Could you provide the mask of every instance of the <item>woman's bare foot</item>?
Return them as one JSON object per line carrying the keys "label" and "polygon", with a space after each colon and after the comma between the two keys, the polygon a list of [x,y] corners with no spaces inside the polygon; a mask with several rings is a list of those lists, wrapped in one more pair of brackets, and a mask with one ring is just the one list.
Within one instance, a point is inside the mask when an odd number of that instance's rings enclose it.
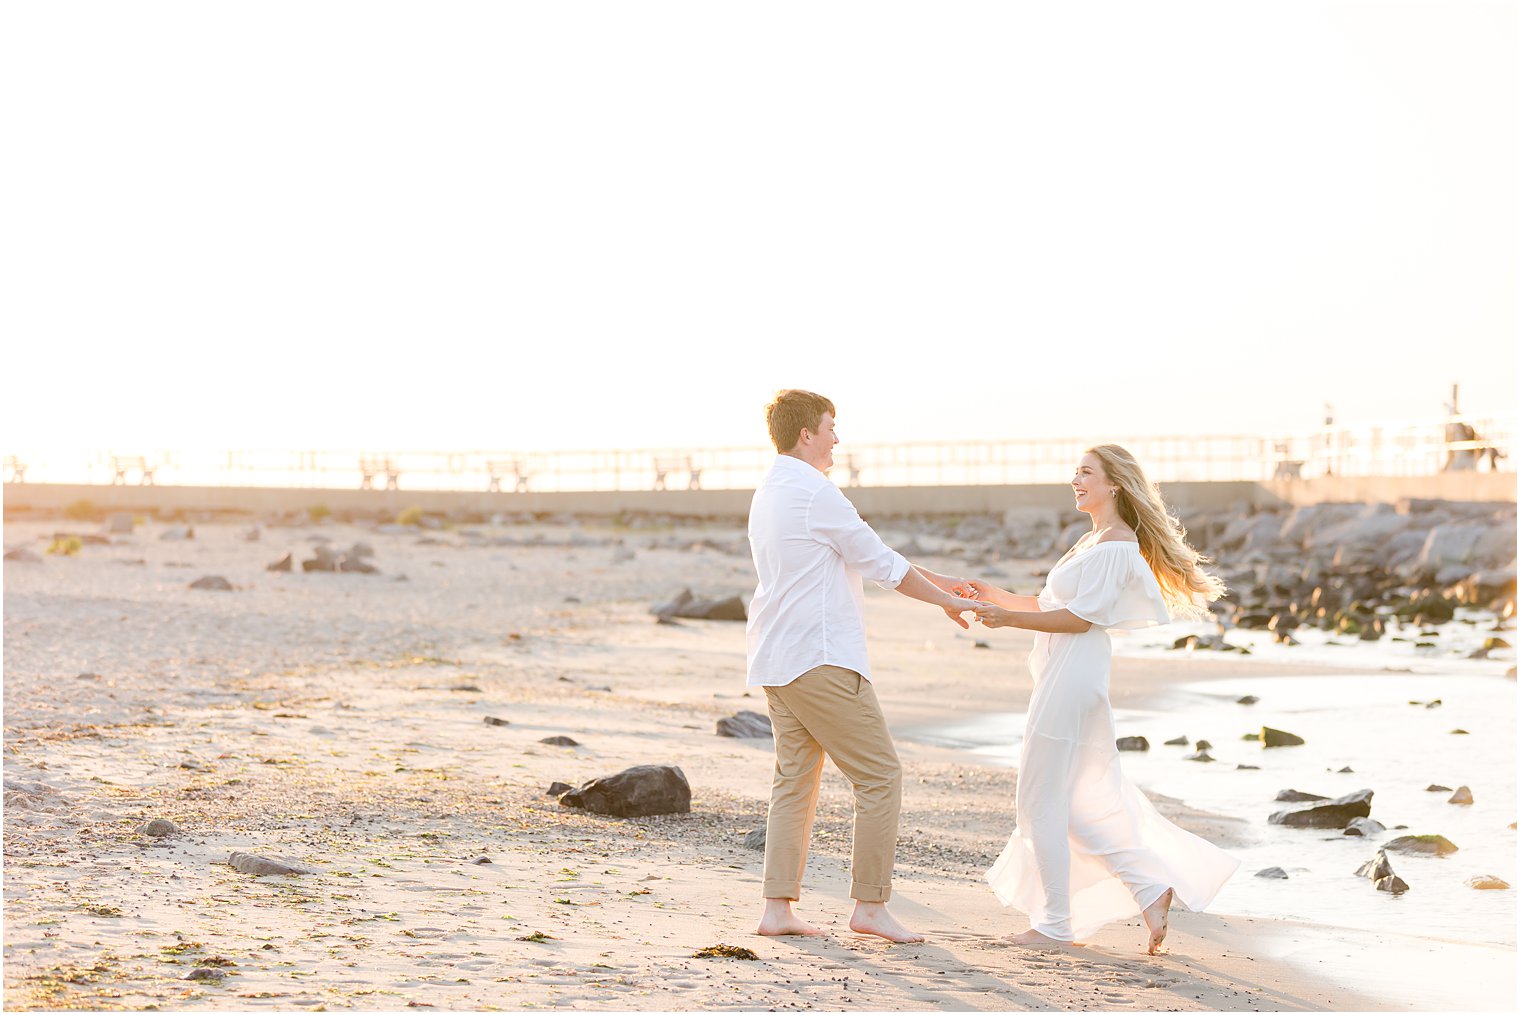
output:
{"label": "woman's bare foot", "polygon": [[909,931],[901,925],[886,908],[885,903],[878,903],[858,901],[849,921],[849,928],[857,933],[875,935],[896,943],[917,943],[925,941],[925,937]]}
{"label": "woman's bare foot", "polygon": [[1173,900],[1173,891],[1169,887],[1157,901],[1143,911],[1143,917],[1149,930],[1148,954],[1153,955],[1157,954],[1167,934],[1168,926],[1169,909]]}
{"label": "woman's bare foot", "polygon": [[790,935],[813,936],[823,935],[824,931],[795,915],[791,908],[791,899],[766,899],[764,912],[756,929],[757,935],[770,936],[786,936]]}
{"label": "woman's bare foot", "polygon": [[1052,938],[1032,928],[1022,933],[1004,936],[1002,940],[1007,943],[1026,947],[1043,948],[1061,948],[1073,944],[1073,942],[1066,942]]}

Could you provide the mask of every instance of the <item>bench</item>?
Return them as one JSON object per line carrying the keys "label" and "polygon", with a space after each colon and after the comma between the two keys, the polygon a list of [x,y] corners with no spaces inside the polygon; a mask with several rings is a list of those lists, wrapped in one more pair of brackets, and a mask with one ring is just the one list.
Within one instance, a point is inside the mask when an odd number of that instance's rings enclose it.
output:
{"label": "bench", "polygon": [[488,460],[486,464],[489,477],[488,492],[501,492],[501,480],[510,474],[515,480],[515,492],[527,492],[530,473],[522,460],[514,459],[506,460]]}
{"label": "bench", "polygon": [[656,476],[654,490],[668,490],[667,476],[673,473],[688,473],[688,490],[700,490],[701,467],[694,465],[691,457],[669,459],[655,458],[653,463]]}
{"label": "bench", "polygon": [[140,474],[139,485],[154,485],[154,467],[148,466],[143,456],[116,456],[112,455],[111,460],[114,473],[111,485],[127,485],[127,475],[134,470]]}
{"label": "bench", "polygon": [[26,464],[15,456],[7,456],[4,460],[4,469],[8,472],[3,482],[7,483],[24,484],[25,480]]}
{"label": "bench", "polygon": [[389,459],[359,459],[359,467],[362,475],[360,489],[374,489],[373,481],[375,476],[382,472],[386,475],[385,490],[399,490],[399,477],[402,471]]}
{"label": "bench", "polygon": [[1305,462],[1301,460],[1293,460],[1286,458],[1290,451],[1289,443],[1277,442],[1274,446],[1274,451],[1277,457],[1273,475],[1273,480],[1297,480],[1302,478],[1302,469]]}
{"label": "bench", "polygon": [[856,462],[853,455],[845,455],[844,465],[848,471],[848,485],[852,487],[859,486],[862,469]]}

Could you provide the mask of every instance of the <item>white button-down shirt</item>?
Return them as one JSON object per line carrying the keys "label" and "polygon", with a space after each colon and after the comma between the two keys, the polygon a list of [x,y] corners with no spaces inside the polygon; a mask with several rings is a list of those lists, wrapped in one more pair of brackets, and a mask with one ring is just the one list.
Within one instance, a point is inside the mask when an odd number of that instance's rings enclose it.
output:
{"label": "white button-down shirt", "polygon": [[753,497],[747,529],[758,579],[747,622],[748,686],[778,686],[788,684],[812,668],[828,664],[850,669],[869,679],[863,612],[863,577],[889,589],[896,588],[908,571],[909,561],[885,545],[840,490],[824,474],[801,460],[780,454]]}

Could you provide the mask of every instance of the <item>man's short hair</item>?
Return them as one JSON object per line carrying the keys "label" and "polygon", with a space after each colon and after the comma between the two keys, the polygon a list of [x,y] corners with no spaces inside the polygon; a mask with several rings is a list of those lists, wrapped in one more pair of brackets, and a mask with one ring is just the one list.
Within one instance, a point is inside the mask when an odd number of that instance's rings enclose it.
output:
{"label": "man's short hair", "polygon": [[770,437],[778,452],[786,452],[796,447],[804,428],[817,433],[824,413],[836,414],[835,406],[828,398],[809,391],[798,389],[786,389],[778,392],[773,400],[766,408],[766,417]]}

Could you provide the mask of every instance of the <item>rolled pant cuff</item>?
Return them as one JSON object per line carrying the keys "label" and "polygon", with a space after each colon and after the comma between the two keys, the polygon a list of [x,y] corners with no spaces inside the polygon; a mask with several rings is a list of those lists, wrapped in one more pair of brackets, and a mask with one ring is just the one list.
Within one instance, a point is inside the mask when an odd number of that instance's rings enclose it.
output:
{"label": "rolled pant cuff", "polygon": [[786,899],[794,901],[800,899],[800,882],[764,881],[762,893],[764,898],[771,899]]}
{"label": "rolled pant cuff", "polygon": [[884,903],[890,900],[892,892],[891,885],[874,885],[857,882],[852,882],[850,896],[855,901]]}

